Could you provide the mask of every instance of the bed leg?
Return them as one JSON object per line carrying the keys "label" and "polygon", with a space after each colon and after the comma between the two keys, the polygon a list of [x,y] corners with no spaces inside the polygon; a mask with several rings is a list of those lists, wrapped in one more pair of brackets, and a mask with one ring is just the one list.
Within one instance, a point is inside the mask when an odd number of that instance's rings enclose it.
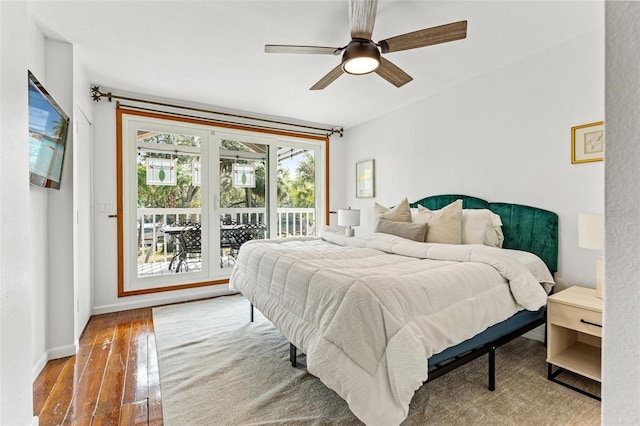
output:
{"label": "bed leg", "polygon": [[290,361],[293,368],[297,367],[297,349],[291,342],[290,344]]}
{"label": "bed leg", "polygon": [[489,350],[488,355],[488,359],[489,363],[488,368],[488,390],[493,391],[495,390],[495,350],[496,348],[492,345]]}
{"label": "bed leg", "polygon": [[251,302],[250,307],[250,322],[254,322],[254,306]]}

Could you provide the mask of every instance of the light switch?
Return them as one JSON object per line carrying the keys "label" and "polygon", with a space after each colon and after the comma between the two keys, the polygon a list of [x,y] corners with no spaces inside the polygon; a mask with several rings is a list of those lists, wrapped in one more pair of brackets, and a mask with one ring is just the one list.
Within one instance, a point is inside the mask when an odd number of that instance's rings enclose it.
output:
{"label": "light switch", "polygon": [[99,202],[99,212],[102,213],[111,213],[113,210],[113,206],[112,202]]}

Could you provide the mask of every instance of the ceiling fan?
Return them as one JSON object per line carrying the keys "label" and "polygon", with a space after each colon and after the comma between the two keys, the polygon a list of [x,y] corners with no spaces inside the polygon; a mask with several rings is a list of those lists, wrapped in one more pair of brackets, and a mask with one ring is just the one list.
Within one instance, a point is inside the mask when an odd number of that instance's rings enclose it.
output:
{"label": "ceiling fan", "polygon": [[371,39],[376,16],[377,0],[349,0],[349,17],[351,32],[351,40],[346,46],[340,47],[307,46],[295,45],[265,45],[265,53],[321,54],[342,55],[342,62],[312,86],[309,90],[320,90],[325,88],[345,72],[356,75],[367,74],[374,71],[383,78],[398,88],[413,80],[410,76],[397,66],[380,55],[383,54],[433,45],[466,38],[467,21],[461,21],[420,30],[382,40],[376,43]]}

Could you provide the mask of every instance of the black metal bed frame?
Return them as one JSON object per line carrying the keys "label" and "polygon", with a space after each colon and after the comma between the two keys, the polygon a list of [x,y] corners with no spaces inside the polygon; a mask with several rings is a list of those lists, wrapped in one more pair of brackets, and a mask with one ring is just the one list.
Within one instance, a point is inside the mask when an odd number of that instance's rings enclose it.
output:
{"label": "black metal bed frame", "polygon": [[[542,325],[546,325],[546,307],[542,307],[543,312],[542,316],[507,334],[475,348],[441,362],[430,368],[428,374],[428,378],[424,383],[430,382],[476,359],[485,354],[488,354],[488,391],[494,391],[496,387],[496,383],[495,374],[496,370],[495,359],[495,353],[496,349],[532,330]],[[297,362],[298,348],[292,343],[290,343],[289,354],[289,360],[293,368],[297,368]],[[254,305],[250,303],[250,321],[254,323]],[[558,370],[553,377],[561,372]],[[589,393],[588,395],[597,398]],[[546,329],[545,331],[545,340],[546,338]]]}

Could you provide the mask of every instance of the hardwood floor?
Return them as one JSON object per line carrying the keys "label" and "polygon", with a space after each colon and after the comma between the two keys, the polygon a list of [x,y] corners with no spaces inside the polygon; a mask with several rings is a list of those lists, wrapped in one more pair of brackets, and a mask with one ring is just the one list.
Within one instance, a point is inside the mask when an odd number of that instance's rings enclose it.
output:
{"label": "hardwood floor", "polygon": [[155,340],[151,308],[143,308],[91,317],[80,339],[79,350],[75,356],[49,361],[34,383],[34,415],[39,416],[40,426],[58,425],[163,425],[162,410]]}

